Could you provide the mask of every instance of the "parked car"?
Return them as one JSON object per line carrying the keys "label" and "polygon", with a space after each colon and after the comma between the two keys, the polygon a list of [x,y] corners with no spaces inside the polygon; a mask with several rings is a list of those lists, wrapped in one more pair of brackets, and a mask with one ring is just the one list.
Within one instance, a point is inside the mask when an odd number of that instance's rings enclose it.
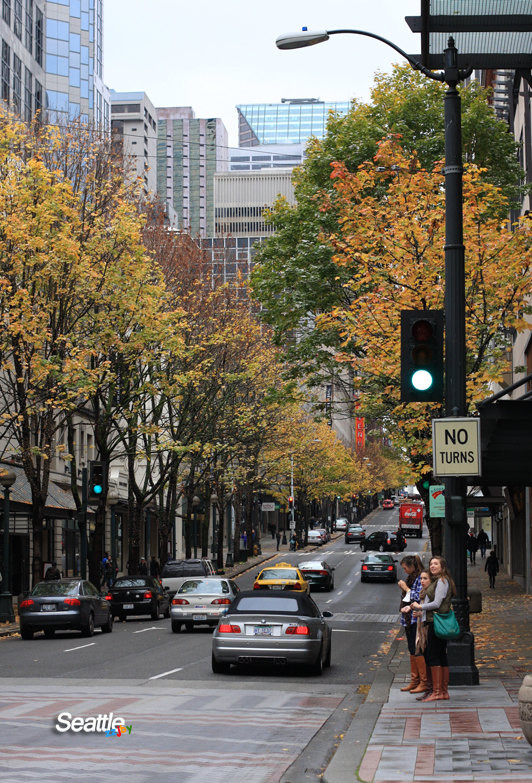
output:
{"label": "parked car", "polygon": [[212,639],[212,671],[217,674],[228,672],[232,664],[273,664],[277,666],[291,664],[306,666],[310,674],[321,675],[324,668],[329,666],[331,661],[331,646],[332,632],[325,618],[333,617],[330,611],[322,612],[310,596],[300,592],[286,591],[273,593],[268,591],[243,591],[238,594],[225,617],[220,620]]}
{"label": "parked car", "polygon": [[191,559],[167,560],[162,569],[161,576],[162,585],[169,588],[169,599],[173,597],[182,584],[187,578],[201,576],[205,577],[214,576],[218,573],[215,566],[211,560],[204,558],[195,558]]}
{"label": "parked car", "polygon": [[260,572],[255,580],[253,590],[286,590],[310,592],[310,586],[298,568],[286,562],[280,562],[275,565],[267,567]]}
{"label": "parked car", "polygon": [[394,503],[392,499],[390,498],[385,498],[382,502],[382,508],[385,510],[393,509],[394,507]]}
{"label": "parked car", "polygon": [[364,540],[366,535],[366,531],[364,527],[360,525],[353,525],[351,524],[346,531],[345,536],[345,543],[358,543]]}
{"label": "parked car", "polygon": [[92,637],[95,627],[100,627],[103,633],[110,633],[113,628],[113,618],[108,601],[90,581],[75,578],[39,582],[27,596],[19,604],[20,633],[23,640],[32,639],[35,632],[42,630],[47,638],[51,638],[57,630],[79,630],[85,636]]}
{"label": "parked car", "polygon": [[170,601],[168,588],[163,588],[159,580],[152,576],[136,575],[117,577],[113,585],[108,591],[106,597],[110,604],[113,616],[123,621],[129,616],[140,615],[149,615],[153,621],[159,619],[161,612],[167,619],[170,615]]}
{"label": "parked car", "polygon": [[325,560],[312,560],[298,563],[298,567],[305,579],[310,585],[311,589],[316,586],[330,592],[334,588],[334,567],[331,567]]}
{"label": "parked car", "polygon": [[386,580],[395,582],[397,579],[397,568],[396,566],[397,560],[390,555],[386,554],[369,554],[362,560],[361,567],[361,583],[372,579],[379,580]]}
{"label": "parked car", "polygon": [[335,527],[336,531],[345,531],[347,528],[349,523],[347,518],[343,518],[341,517],[337,519],[336,518]]}
{"label": "parked car", "polygon": [[310,545],[315,545],[320,546],[325,543],[324,535],[318,530],[309,530],[307,537],[307,543]]}
{"label": "parked car", "polygon": [[376,531],[367,536],[360,544],[362,551],[375,550],[382,552],[387,551],[392,551],[396,552],[403,551],[406,547],[406,539],[400,531],[396,532],[386,530],[384,531]]}
{"label": "parked car", "polygon": [[331,539],[331,535],[329,531],[325,528],[315,528],[321,535],[325,543],[329,542]]}
{"label": "parked car", "polygon": [[227,613],[229,607],[239,591],[237,584],[231,579],[220,577],[189,578],[182,584],[172,600],[170,611],[172,632],[179,633],[183,624],[188,632],[198,625],[208,625],[214,628],[218,623],[219,619]]}

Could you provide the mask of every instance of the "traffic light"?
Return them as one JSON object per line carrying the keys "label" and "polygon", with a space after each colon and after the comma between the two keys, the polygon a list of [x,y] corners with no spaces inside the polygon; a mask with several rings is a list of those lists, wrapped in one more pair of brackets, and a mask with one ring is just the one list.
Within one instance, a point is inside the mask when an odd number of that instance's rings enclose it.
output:
{"label": "traffic light", "polygon": [[439,310],[402,310],[401,315],[401,402],[443,402],[443,345],[444,341],[443,312]]}
{"label": "traffic light", "polygon": [[288,506],[289,510],[292,510],[294,507],[294,500],[293,496],[290,496],[288,499]]}
{"label": "traffic light", "polygon": [[105,488],[106,474],[105,465],[103,462],[93,461],[89,461],[89,468],[88,491],[88,502],[99,502],[101,498],[105,495]]}

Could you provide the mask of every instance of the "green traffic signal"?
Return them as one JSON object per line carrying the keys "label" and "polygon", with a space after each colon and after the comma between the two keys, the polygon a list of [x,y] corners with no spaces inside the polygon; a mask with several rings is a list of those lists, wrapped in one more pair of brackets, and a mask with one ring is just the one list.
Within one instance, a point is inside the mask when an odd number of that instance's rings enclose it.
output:
{"label": "green traffic signal", "polygon": [[443,402],[443,312],[438,310],[401,310],[401,402]]}

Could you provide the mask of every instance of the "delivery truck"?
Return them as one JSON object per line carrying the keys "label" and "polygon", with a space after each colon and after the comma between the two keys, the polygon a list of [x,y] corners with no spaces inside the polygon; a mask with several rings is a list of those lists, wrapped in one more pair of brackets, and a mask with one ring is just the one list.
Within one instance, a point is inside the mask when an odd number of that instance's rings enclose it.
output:
{"label": "delivery truck", "polygon": [[419,502],[402,502],[399,507],[399,528],[405,536],[413,536],[421,538],[422,534],[424,511],[424,505]]}

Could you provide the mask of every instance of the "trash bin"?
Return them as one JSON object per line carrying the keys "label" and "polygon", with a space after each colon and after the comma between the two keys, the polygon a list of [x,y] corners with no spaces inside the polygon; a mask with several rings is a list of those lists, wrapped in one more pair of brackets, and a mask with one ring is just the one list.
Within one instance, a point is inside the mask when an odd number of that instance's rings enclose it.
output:
{"label": "trash bin", "polygon": [[248,553],[247,549],[241,549],[239,555],[239,561],[243,563],[246,563],[248,558]]}
{"label": "trash bin", "polygon": [[470,613],[482,613],[482,594],[479,588],[473,588],[469,588],[469,593],[468,597],[469,601],[469,609]]}

